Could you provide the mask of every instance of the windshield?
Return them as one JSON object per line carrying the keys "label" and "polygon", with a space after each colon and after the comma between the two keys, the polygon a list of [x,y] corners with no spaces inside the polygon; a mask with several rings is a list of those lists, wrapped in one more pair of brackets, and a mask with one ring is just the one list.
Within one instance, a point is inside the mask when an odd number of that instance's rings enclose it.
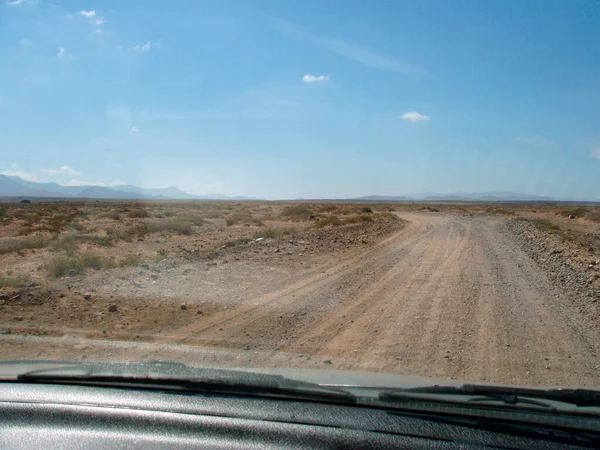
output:
{"label": "windshield", "polygon": [[600,8],[597,2],[518,2],[208,1],[196,2],[0,0],[0,327],[0,357],[3,361],[170,362],[198,367],[322,372],[330,384],[346,372],[434,379],[429,384],[459,381],[533,387],[600,387],[600,101]]}

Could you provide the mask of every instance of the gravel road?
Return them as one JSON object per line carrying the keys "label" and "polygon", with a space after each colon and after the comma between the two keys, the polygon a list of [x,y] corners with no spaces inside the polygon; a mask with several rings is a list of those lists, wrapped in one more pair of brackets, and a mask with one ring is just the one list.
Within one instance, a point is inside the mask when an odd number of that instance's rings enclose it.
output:
{"label": "gravel road", "polygon": [[[597,331],[589,326],[589,318],[579,315],[565,294],[553,285],[536,263],[520,249],[504,231],[503,218],[417,213],[400,215],[409,222],[405,228],[358,255],[336,261],[324,272],[299,277],[292,283],[212,316],[209,320],[186,326],[171,334],[170,344],[208,343],[218,347],[244,346],[248,356],[236,359],[239,364],[306,367],[325,364],[333,369],[376,371],[515,384],[597,385],[600,378]],[[283,355],[301,355],[288,358]]]}
{"label": "gravel road", "polygon": [[[259,366],[372,371],[523,385],[598,385],[600,380],[599,333],[593,318],[577,309],[573,299],[551,281],[542,267],[522,250],[503,217],[429,213],[398,213],[407,223],[404,228],[372,244],[322,258],[309,269],[288,270],[282,261],[277,270],[265,271],[263,280],[252,284],[222,283],[220,298],[243,290],[242,300],[168,329],[153,336],[153,342],[133,342],[110,340],[28,337],[30,346],[52,344],[55,351],[47,356],[70,357],[85,344],[88,360],[105,359],[112,354],[117,359],[147,360],[172,359],[198,365]],[[234,262],[223,266],[223,273],[242,281],[245,266]]]}

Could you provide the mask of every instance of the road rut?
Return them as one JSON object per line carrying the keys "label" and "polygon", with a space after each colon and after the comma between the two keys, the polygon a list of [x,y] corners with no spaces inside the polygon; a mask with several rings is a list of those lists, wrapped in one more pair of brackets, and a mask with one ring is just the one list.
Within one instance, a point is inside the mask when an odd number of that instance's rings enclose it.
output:
{"label": "road rut", "polygon": [[544,272],[502,232],[502,218],[414,213],[400,215],[408,222],[406,227],[368,250],[331,263],[322,273],[298,276],[282,289],[276,289],[215,315],[209,320],[185,326],[171,333],[165,344],[199,344],[242,349],[248,352],[236,361],[242,365],[309,367],[325,364],[334,369],[371,371],[517,384],[597,385],[600,378],[597,331],[585,325],[587,318],[578,316],[566,295],[552,285]]}

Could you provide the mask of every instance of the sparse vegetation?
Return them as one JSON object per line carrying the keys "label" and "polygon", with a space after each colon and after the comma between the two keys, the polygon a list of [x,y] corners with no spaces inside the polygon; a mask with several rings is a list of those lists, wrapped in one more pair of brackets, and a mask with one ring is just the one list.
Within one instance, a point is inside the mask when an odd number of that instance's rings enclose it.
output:
{"label": "sparse vegetation", "polygon": [[548,219],[542,218],[534,218],[529,221],[531,222],[537,226],[543,229],[556,230],[560,230],[560,226]]}
{"label": "sparse vegetation", "polygon": [[118,266],[120,267],[139,266],[142,262],[142,258],[138,255],[128,255],[118,262]]}
{"label": "sparse vegetation", "polygon": [[345,223],[335,215],[331,215],[318,219],[315,225],[315,227],[320,228],[327,226],[340,226],[344,224]]}
{"label": "sparse vegetation", "polygon": [[116,267],[113,261],[100,255],[90,252],[86,252],[76,256],[65,256],[63,255],[55,257],[46,264],[46,269],[49,275],[54,278],[58,278],[68,275],[70,276],[83,274],[88,269],[98,270]]}
{"label": "sparse vegetation", "polygon": [[26,276],[22,275],[15,276],[5,275],[0,274],[0,288],[12,288],[21,287],[25,285],[29,280]]}
{"label": "sparse vegetation", "polygon": [[130,218],[146,218],[150,217],[150,213],[146,210],[142,209],[133,209],[135,210],[130,210],[126,215]]}
{"label": "sparse vegetation", "polygon": [[0,254],[4,254],[12,252],[16,252],[25,250],[43,248],[47,246],[50,240],[41,236],[34,236],[26,238],[18,239],[7,239],[0,242]]}
{"label": "sparse vegetation", "polygon": [[303,206],[293,206],[287,206],[283,208],[281,215],[282,217],[297,221],[309,219],[313,212],[307,208]]}
{"label": "sparse vegetation", "polygon": [[253,234],[254,239],[263,238],[278,238],[285,235],[291,235],[298,231],[293,228],[270,228],[258,231]]}

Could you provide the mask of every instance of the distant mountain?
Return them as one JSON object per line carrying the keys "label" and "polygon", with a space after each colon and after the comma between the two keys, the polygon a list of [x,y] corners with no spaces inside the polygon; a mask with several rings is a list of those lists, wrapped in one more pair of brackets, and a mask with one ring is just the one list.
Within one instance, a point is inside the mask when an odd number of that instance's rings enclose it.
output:
{"label": "distant mountain", "polygon": [[141,188],[131,185],[119,185],[109,188],[116,191],[136,194],[151,197],[161,197],[173,199],[193,199],[197,197],[187,193],[173,186],[166,188]]}
{"label": "distant mountain", "polygon": [[146,199],[151,197],[140,194],[129,192],[122,192],[109,188],[98,186],[87,186],[83,191],[79,192],[77,196],[83,198],[106,199]]}
{"label": "distant mountain", "polygon": [[493,192],[473,193],[459,192],[447,194],[432,192],[412,194],[405,196],[396,196],[374,195],[360,197],[354,200],[377,201],[426,201],[431,202],[435,201],[442,202],[484,202],[529,201],[554,201],[558,200],[551,197],[533,195],[514,192]]}
{"label": "distant mountain", "polygon": [[396,196],[376,195],[368,195],[370,196],[365,196],[357,198],[356,200],[375,201],[411,201],[414,199],[404,196]]}
{"label": "distant mountain", "polygon": [[122,185],[106,187],[88,185],[82,186],[62,186],[56,183],[40,183],[27,181],[15,176],[0,175],[0,197],[37,197],[70,198],[115,199],[182,199],[229,200],[260,200],[254,198],[241,196],[231,197],[220,194],[211,194],[199,196],[187,193],[173,186],[166,188],[142,188],[132,185]]}

